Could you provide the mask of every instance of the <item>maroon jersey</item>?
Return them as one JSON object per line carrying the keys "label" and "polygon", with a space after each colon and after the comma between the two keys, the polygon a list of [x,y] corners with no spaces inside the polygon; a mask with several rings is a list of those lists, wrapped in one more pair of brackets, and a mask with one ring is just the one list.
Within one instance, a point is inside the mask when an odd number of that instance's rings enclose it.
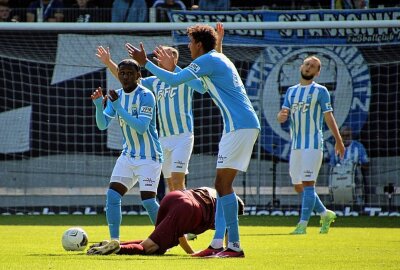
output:
{"label": "maroon jersey", "polygon": [[214,229],[216,202],[216,194],[215,190],[208,188],[200,188],[196,189],[173,191],[166,195],[161,202],[157,217],[155,231],[148,237],[159,246],[158,254],[162,254],[166,252],[166,250],[179,244],[179,238],[188,233],[200,234],[209,229]]}

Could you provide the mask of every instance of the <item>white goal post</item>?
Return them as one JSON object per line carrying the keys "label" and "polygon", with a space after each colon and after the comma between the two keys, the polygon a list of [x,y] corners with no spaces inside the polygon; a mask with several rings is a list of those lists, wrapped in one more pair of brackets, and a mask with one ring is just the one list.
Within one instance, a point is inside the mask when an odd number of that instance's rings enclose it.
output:
{"label": "white goal post", "polygon": [[[143,31],[163,31],[184,30],[195,23],[0,23],[0,29],[3,31],[69,31],[112,32]],[[227,30],[245,30],[290,29],[342,29],[365,28],[396,28],[400,27],[400,20],[361,20],[357,21],[301,21],[289,22],[285,21],[279,22],[228,22],[224,23],[224,28]],[[212,25],[216,23],[209,23],[206,23]]]}

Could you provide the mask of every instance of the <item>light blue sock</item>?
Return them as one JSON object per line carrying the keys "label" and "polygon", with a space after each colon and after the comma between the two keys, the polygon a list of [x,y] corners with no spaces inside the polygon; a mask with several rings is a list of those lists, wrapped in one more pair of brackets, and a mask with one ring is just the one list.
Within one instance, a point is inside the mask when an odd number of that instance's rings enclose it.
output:
{"label": "light blue sock", "polygon": [[159,205],[155,198],[149,198],[151,199],[142,200],[142,204],[148,213],[150,220],[153,225],[157,224],[156,223],[157,214],[159,209]]}
{"label": "light blue sock", "polygon": [[238,204],[235,193],[232,193],[227,195],[220,197],[221,202],[227,230],[228,230],[228,241],[231,242],[239,242],[238,213]]}
{"label": "light blue sock", "polygon": [[217,196],[216,204],[215,223],[215,231],[213,240],[214,239],[224,239],[224,237],[226,229],[226,224],[223,211],[222,204],[221,200],[219,196]]}
{"label": "light blue sock", "polygon": [[109,229],[109,231],[111,239],[119,239],[120,235],[120,227],[122,219],[121,208],[121,200],[122,196],[117,192],[115,190],[109,189],[108,190],[106,196],[106,217]]}
{"label": "light blue sock", "polygon": [[326,208],[320,199],[318,195],[318,194],[315,193],[315,204],[314,209],[318,214],[322,213],[326,211]]}
{"label": "light blue sock", "polygon": [[315,195],[316,195],[315,191],[315,187],[311,186],[307,186],[309,187],[304,187],[302,202],[302,206],[301,215],[300,221],[304,221],[308,222],[309,219],[314,208],[315,202],[316,200]]}

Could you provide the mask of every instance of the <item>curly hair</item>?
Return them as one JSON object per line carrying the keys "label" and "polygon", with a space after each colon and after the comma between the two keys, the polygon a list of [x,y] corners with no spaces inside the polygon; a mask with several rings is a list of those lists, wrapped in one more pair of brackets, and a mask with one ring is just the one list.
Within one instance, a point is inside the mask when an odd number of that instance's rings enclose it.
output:
{"label": "curly hair", "polygon": [[215,49],[217,38],[217,34],[214,28],[208,25],[198,24],[193,26],[188,27],[187,31],[187,35],[192,38],[195,42],[201,42],[205,51],[208,52],[214,49]]}

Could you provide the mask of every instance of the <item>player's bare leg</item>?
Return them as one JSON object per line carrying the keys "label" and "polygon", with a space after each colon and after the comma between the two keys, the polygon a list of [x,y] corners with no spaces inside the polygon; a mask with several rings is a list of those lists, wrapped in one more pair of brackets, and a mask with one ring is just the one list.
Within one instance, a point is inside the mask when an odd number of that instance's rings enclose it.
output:
{"label": "player's bare leg", "polygon": [[170,191],[177,190],[183,190],[186,188],[185,185],[185,173],[179,172],[171,172],[171,177],[167,179],[168,184],[169,188]]}

